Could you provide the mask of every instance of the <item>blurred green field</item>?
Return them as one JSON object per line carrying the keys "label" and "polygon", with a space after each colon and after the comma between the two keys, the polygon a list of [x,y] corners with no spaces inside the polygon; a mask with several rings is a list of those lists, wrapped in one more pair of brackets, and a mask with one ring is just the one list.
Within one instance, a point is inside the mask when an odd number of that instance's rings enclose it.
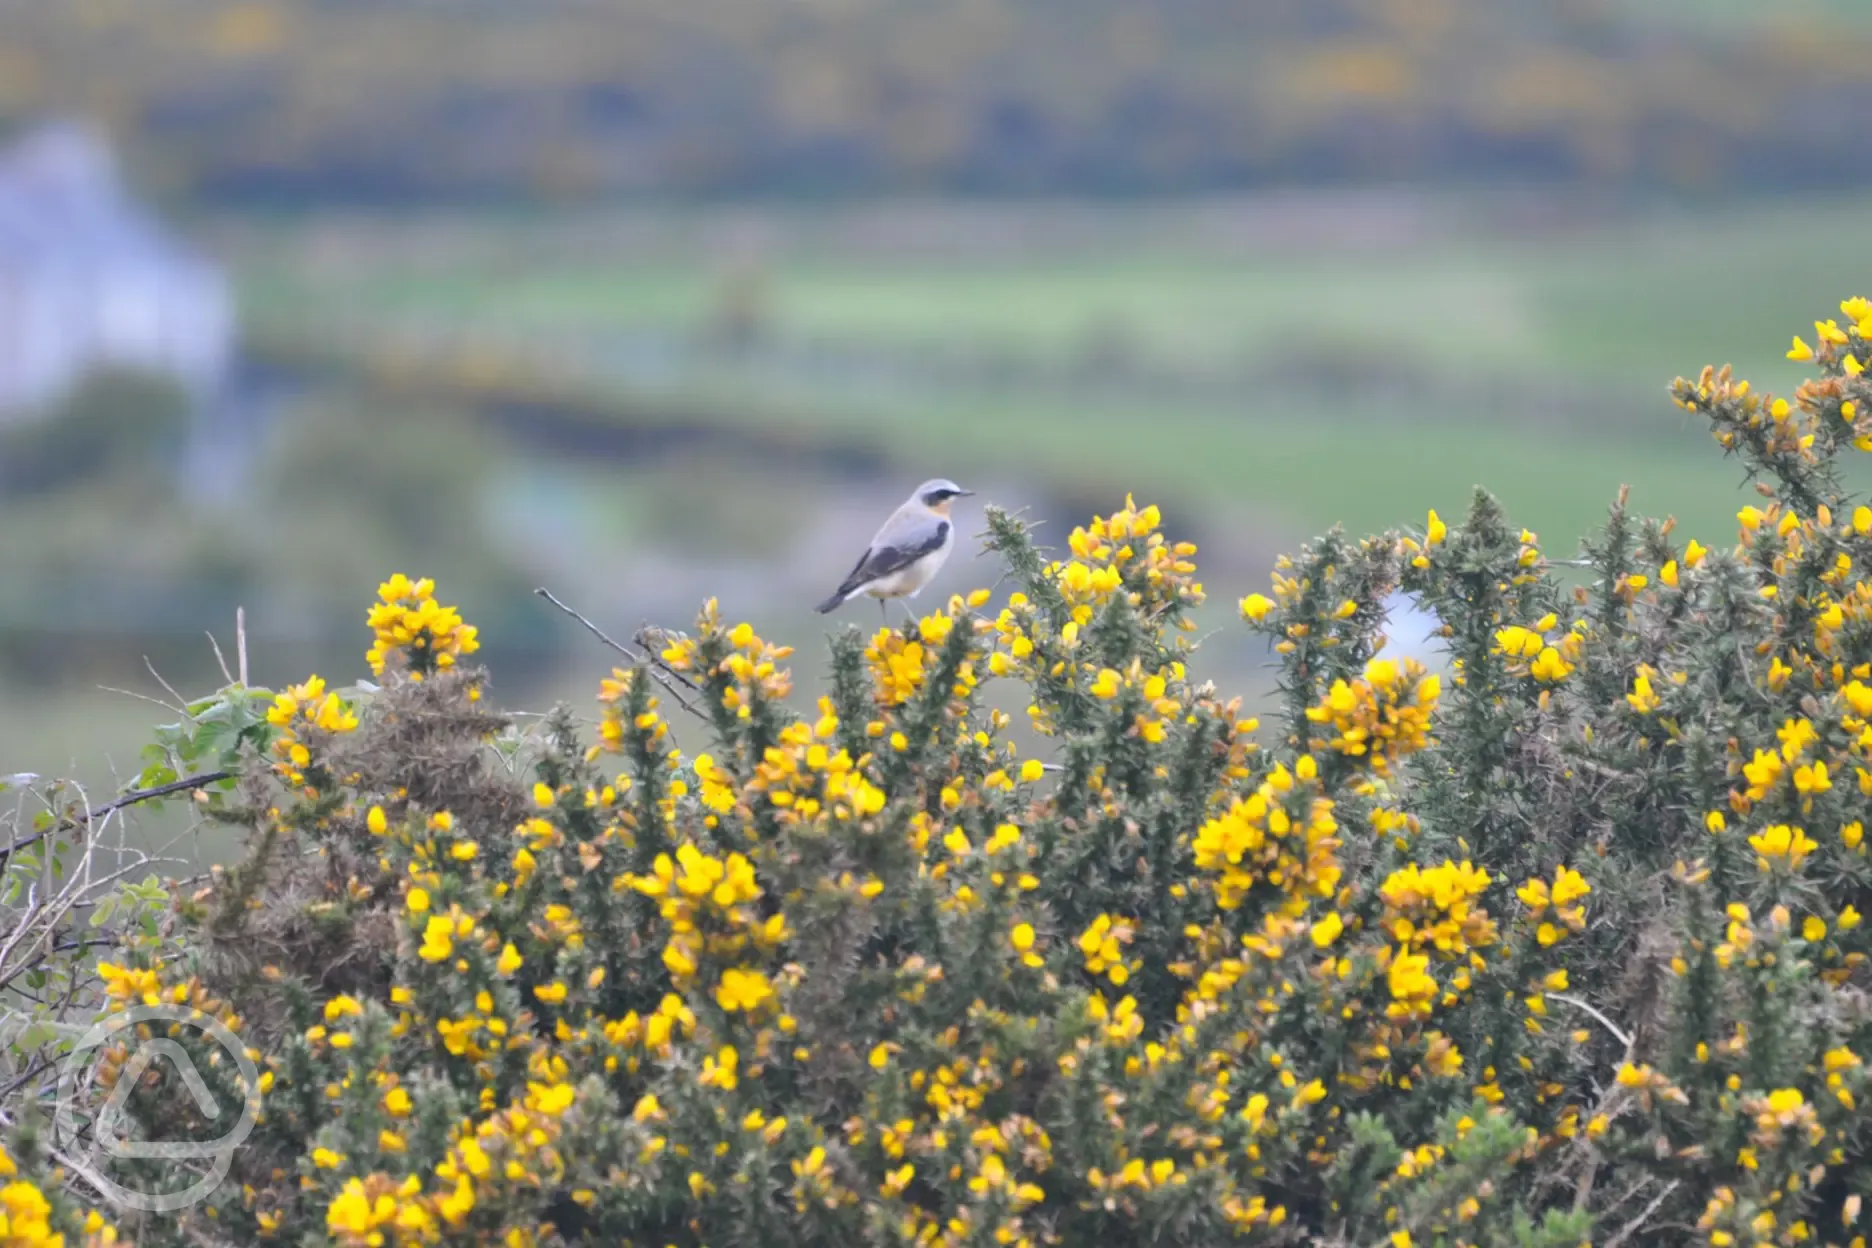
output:
{"label": "blurred green field", "polygon": [[[1789,336],[1872,283],[1872,264],[1847,260],[1822,240],[1849,236],[1859,209],[1845,200],[1603,212],[1595,225],[1540,226],[1537,205],[1480,215],[1443,200],[1403,216],[1381,204],[1337,237],[1276,214],[1270,230],[1217,228],[1216,208],[1104,209],[1049,238],[1043,228],[1010,238],[988,218],[929,243],[882,246],[856,222],[786,210],[642,221],[614,232],[536,218],[450,219],[444,245],[409,247],[410,235],[357,223],[308,248],[283,226],[249,249],[244,289],[254,313],[390,331],[471,331],[484,340],[548,349],[632,388],[708,399],[725,423],[800,424],[884,448],[913,476],[926,464],[956,473],[1010,468],[1080,494],[1130,489],[1202,508],[1245,509],[1295,539],[1337,522],[1357,531],[1420,520],[1427,507],[1461,510],[1475,484],[1499,493],[1515,516],[1561,550],[1600,516],[1621,483],[1633,484],[1635,505],[1717,538],[1732,528],[1739,477],[1664,393],[1671,377],[1729,361],[1763,387],[1789,388],[1801,374],[1782,357]],[[616,363],[636,348],[704,332],[727,304],[759,326],[765,348],[753,355],[687,355],[647,372]],[[868,386],[801,360],[826,345],[911,371]],[[726,258],[720,241],[752,231],[766,244]],[[1111,368],[1119,371],[1061,383],[1076,363]],[[349,264],[330,264],[334,237],[350,244]]]}
{"label": "blurred green field", "polygon": [[1865,23],[1872,20],[1872,10],[1857,0],[1779,0],[1773,4],[1758,3],[1754,0],[1617,0],[1614,6],[1636,22],[1669,28],[1682,23],[1694,23],[1719,28],[1725,25],[1746,27],[1772,25],[1803,26],[1815,23]]}
{"label": "blurred green field", "polygon": [[[1296,247],[1247,239],[1200,248],[1176,241],[1178,217],[1145,209],[1107,214],[1097,235],[1010,249],[987,235],[980,254],[897,255],[840,249],[836,224],[820,226],[789,255],[778,248],[757,263],[768,316],[787,337],[884,346],[973,345],[1029,356],[1068,351],[1096,332],[1120,332],[1141,354],[1176,365],[1264,360],[1296,346],[1330,342],[1467,376],[1521,373],[1628,384],[1719,357],[1751,370],[1780,369],[1787,334],[1839,301],[1838,287],[1872,276],[1817,241],[1850,235],[1862,212],[1856,201],[1822,201],[1682,210],[1653,209],[1591,227],[1473,226],[1477,238],[1434,237],[1406,244],[1348,238]],[[647,254],[608,255],[553,243],[553,220],[450,221],[455,245],[430,258],[399,259],[404,227],[388,222],[368,263],[339,267],[295,250],[290,228],[267,234],[270,253],[243,262],[244,294],[259,315],[282,308],[395,322],[442,322],[525,334],[687,328],[705,323],[720,295],[722,259],[708,255],[703,227]]]}

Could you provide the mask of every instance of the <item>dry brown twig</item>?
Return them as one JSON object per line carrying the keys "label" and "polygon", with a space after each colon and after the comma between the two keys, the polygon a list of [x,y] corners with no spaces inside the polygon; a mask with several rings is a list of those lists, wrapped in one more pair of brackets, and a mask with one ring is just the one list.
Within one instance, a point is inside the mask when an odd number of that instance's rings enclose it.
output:
{"label": "dry brown twig", "polygon": [[583,615],[562,601],[544,587],[537,587],[533,592],[582,625],[603,644],[623,656],[633,664],[641,666],[688,712],[705,723],[709,722],[708,716],[684,696],[684,689],[695,690],[693,685],[652,655],[640,654],[612,638]]}
{"label": "dry brown twig", "polygon": [[1682,1180],[1671,1180],[1644,1209],[1644,1210],[1607,1240],[1604,1248],[1617,1248],[1642,1227],[1680,1185]]}

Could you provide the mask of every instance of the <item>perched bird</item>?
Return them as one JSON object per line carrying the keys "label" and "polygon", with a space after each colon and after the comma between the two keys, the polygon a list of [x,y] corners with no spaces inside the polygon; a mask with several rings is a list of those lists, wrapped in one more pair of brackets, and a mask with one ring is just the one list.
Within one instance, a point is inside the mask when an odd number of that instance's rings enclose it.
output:
{"label": "perched bird", "polygon": [[833,594],[814,609],[821,614],[828,613],[862,592],[876,598],[883,613],[886,600],[915,596],[934,576],[946,559],[954,544],[954,527],[948,512],[954,499],[974,494],[946,479],[938,478],[924,482],[882,525],[855,566]]}

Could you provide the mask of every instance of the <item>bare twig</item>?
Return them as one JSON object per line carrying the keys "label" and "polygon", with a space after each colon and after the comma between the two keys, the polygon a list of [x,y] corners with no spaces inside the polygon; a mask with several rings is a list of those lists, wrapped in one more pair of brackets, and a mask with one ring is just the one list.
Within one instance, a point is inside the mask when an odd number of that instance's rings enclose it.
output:
{"label": "bare twig", "polygon": [[639,627],[632,640],[644,649],[646,662],[689,690],[699,692],[701,687],[686,674],[675,669],[661,655],[660,651],[667,643],[672,634],[670,630],[647,623]]}
{"label": "bare twig", "polygon": [[221,770],[193,775],[160,785],[129,792],[100,807],[88,810],[77,822],[92,823],[106,815],[136,804],[181,792],[202,788],[208,785],[232,778],[234,773]]}
{"label": "bare twig", "polygon": [[1649,1176],[1643,1176],[1632,1184],[1619,1196],[1599,1211],[1597,1216],[1602,1219],[1607,1218],[1630,1202],[1653,1184],[1655,1180]]}
{"label": "bare twig", "polygon": [[97,686],[103,691],[130,697],[170,710],[176,709],[160,699],[155,698],[143,693],[111,686]]}
{"label": "bare twig", "polygon": [[535,589],[535,593],[581,624],[601,642],[633,663],[644,667],[684,709],[705,723],[710,722],[709,717],[685,697],[681,686],[664,667],[648,656],[640,655],[610,637],[584,616],[566,604],[543,586]]}
{"label": "bare twig", "polygon": [[[1582,1157],[1581,1172],[1575,1189],[1574,1208],[1577,1212],[1588,1208],[1601,1159],[1590,1132],[1582,1132],[1575,1136],[1574,1147]],[[1576,999],[1562,996],[1562,1000],[1588,1011],[1626,1045],[1620,1065],[1630,1062],[1635,1052],[1635,1037],[1625,1035],[1600,1013]],[[1608,1115],[1608,1119],[1622,1112],[1624,1102],[1620,1097],[1627,1089],[1615,1082],[1602,1093],[1592,1116]]]}
{"label": "bare twig", "polygon": [[[248,673],[244,612],[244,607],[236,607],[236,640],[238,675],[238,683],[242,688],[246,688]],[[207,635],[225,682],[229,685],[235,684],[237,680],[235,673],[230,671],[225,658],[212,632],[208,631]]]}
{"label": "bare twig", "polygon": [[1546,995],[1571,1005],[1589,1014],[1603,1025],[1613,1037],[1630,1050],[1633,1043],[1631,1036],[1624,1032],[1604,1014],[1586,1002],[1565,994],[1549,991]]}
{"label": "bare twig", "polygon": [[17,1092],[53,1066],[56,1059],[50,1056],[43,1056],[28,1065],[24,1073],[0,1090],[0,1102],[10,1098]]}
{"label": "bare twig", "polygon": [[108,1197],[109,1193],[116,1189],[95,1170],[85,1163],[79,1161],[56,1148],[47,1148],[53,1158],[69,1171],[86,1181],[101,1197]]}
{"label": "bare twig", "polygon": [[233,675],[229,669],[221,650],[211,630],[206,630],[206,634],[226,684],[231,684],[235,681]]}
{"label": "bare twig", "polygon": [[148,671],[169,694],[176,699],[176,708],[186,715],[188,701],[173,688],[160,674],[147,656],[143,656],[143,660]]}
{"label": "bare twig", "polygon": [[1616,1248],[1642,1227],[1680,1184],[1681,1180],[1673,1180],[1667,1184],[1641,1213],[1606,1241],[1605,1248]]}
{"label": "bare twig", "polygon": [[610,637],[584,616],[560,600],[545,587],[536,587],[534,593],[547,601],[582,625],[604,644],[634,663],[644,663],[644,658]]}
{"label": "bare twig", "polygon": [[33,834],[0,849],[0,864],[4,864],[14,853],[44,840],[62,830],[81,825],[92,825],[112,813],[136,804],[185,791],[195,790],[232,777],[233,772],[215,771],[182,778],[166,784],[129,792],[100,807],[87,809],[83,814],[64,818]]}

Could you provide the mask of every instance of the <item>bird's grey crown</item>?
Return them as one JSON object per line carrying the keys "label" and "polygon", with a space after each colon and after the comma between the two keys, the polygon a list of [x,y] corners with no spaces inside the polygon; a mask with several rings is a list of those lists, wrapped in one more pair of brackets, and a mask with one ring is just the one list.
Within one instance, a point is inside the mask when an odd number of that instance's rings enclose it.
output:
{"label": "bird's grey crown", "polygon": [[968,493],[947,478],[934,478],[924,482],[915,492],[915,497],[926,505],[934,505],[950,498]]}

